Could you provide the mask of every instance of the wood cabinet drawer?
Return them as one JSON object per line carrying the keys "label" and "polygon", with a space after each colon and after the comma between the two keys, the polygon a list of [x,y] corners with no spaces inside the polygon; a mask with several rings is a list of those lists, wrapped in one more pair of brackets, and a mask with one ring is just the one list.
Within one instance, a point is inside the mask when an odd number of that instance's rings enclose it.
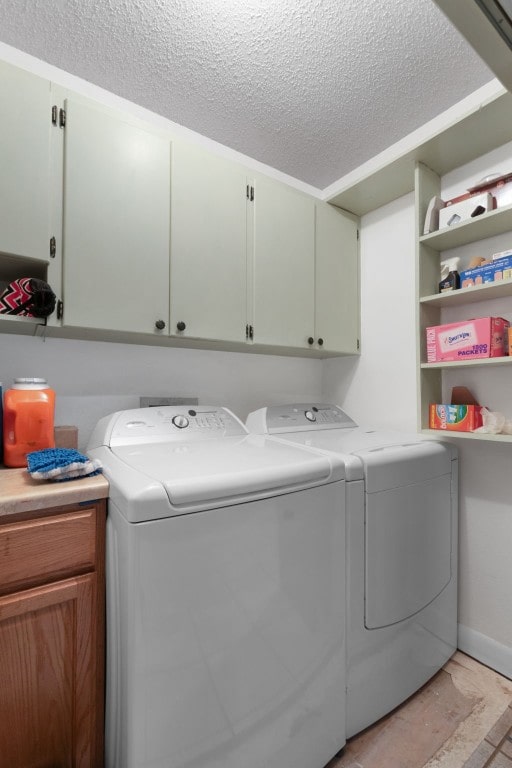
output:
{"label": "wood cabinet drawer", "polygon": [[70,512],[0,525],[0,595],[19,588],[37,584],[68,575],[79,573],[95,569],[96,528],[96,507],[92,506]]}

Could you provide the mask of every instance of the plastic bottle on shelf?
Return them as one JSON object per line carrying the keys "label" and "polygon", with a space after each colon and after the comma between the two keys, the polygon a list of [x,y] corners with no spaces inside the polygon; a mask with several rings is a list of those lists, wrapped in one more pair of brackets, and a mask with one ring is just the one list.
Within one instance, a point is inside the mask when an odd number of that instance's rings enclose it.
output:
{"label": "plastic bottle on shelf", "polygon": [[439,292],[441,293],[458,289],[460,288],[460,276],[457,270],[461,258],[455,257],[442,261],[441,262],[441,280],[439,284]]}
{"label": "plastic bottle on shelf", "polygon": [[27,467],[26,454],[38,450],[55,447],[54,434],[54,424],[55,392],[49,388],[45,379],[39,378],[16,378],[11,389],[7,390],[4,395],[3,432],[4,463],[6,467]]}

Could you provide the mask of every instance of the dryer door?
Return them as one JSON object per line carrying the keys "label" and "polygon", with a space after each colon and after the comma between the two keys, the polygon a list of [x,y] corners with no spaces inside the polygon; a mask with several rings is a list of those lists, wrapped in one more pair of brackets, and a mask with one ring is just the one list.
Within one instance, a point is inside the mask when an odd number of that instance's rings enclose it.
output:
{"label": "dryer door", "polygon": [[365,624],[368,629],[376,629],[400,622],[420,611],[442,591],[451,579],[451,520],[452,510],[451,487],[451,462],[448,450],[441,443],[426,442],[386,448],[359,454],[365,465],[366,494],[365,525]]}

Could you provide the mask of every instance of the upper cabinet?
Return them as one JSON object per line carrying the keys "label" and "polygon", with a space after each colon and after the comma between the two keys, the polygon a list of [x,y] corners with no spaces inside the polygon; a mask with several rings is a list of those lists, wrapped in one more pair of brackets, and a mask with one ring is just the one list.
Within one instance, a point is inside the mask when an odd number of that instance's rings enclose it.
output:
{"label": "upper cabinet", "polygon": [[360,285],[358,225],[358,218],[326,203],[316,203],[315,275],[315,334],[311,344],[327,353],[350,354],[358,354],[360,347]]}
{"label": "upper cabinet", "polygon": [[140,334],[143,341],[164,340],[170,344],[321,356],[357,353],[359,321],[356,219],[290,186],[166,132],[126,112],[115,110],[8,65],[0,65],[0,95],[10,110],[0,129],[0,157],[3,173],[0,182],[0,284],[25,275],[48,279],[58,298],[58,311],[50,318],[46,333],[124,340]]}
{"label": "upper cabinet", "polygon": [[140,127],[121,116],[84,101],[69,97],[65,100],[66,122],[64,135],[63,240],[64,279],[64,325],[87,328],[146,333],[167,333],[169,314],[170,149],[170,140]]}
{"label": "upper cabinet", "polygon": [[184,142],[174,140],[172,165],[171,278],[171,334],[182,338],[232,342],[334,354],[357,354],[359,330],[357,219],[328,204],[318,203],[311,197],[271,178],[252,174],[249,169]]}
{"label": "upper cabinet", "polygon": [[0,253],[41,260],[49,260],[50,225],[49,220],[50,198],[50,137],[51,127],[50,82],[0,61],[0,100],[3,105],[0,148],[1,181],[0,186]]}
{"label": "upper cabinet", "polygon": [[315,237],[314,232],[315,202],[313,198],[270,178],[257,176],[250,194],[254,204],[253,220],[251,285],[249,294],[252,305],[252,335],[255,343],[296,348],[308,348],[308,339],[314,332],[314,265]]}
{"label": "upper cabinet", "polygon": [[239,342],[246,342],[246,325],[247,229],[246,225],[247,189],[246,168],[213,155],[200,147],[177,141],[173,143],[172,168],[171,273],[170,333],[182,337]]}

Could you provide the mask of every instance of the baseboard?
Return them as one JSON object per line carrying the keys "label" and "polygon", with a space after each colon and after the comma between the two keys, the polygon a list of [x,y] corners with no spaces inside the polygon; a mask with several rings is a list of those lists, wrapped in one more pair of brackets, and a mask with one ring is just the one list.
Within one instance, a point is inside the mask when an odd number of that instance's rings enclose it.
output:
{"label": "baseboard", "polygon": [[512,647],[503,645],[492,639],[466,626],[458,624],[458,648],[463,652],[510,679],[512,679]]}

